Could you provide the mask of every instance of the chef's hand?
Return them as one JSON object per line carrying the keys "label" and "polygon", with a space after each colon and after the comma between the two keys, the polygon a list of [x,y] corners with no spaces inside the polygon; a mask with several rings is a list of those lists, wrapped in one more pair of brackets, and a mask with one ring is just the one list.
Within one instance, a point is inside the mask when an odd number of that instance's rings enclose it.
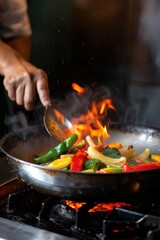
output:
{"label": "chef's hand", "polygon": [[10,64],[9,64],[3,69],[4,75],[4,85],[6,90],[7,90],[9,98],[13,101],[14,101],[19,105],[23,105],[26,110],[32,110],[34,106],[36,97],[36,90],[38,94],[41,102],[44,106],[46,106],[50,104],[48,81],[47,74],[42,70],[36,67],[27,61],[25,60],[18,54],[15,58],[11,59]]}

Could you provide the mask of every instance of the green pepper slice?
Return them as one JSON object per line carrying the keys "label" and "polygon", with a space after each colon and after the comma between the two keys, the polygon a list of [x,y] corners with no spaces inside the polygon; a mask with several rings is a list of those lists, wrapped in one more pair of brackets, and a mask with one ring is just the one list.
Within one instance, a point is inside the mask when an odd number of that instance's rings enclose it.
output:
{"label": "green pepper slice", "polygon": [[58,158],[61,154],[66,152],[77,140],[78,139],[78,135],[74,133],[72,135],[63,141],[58,144],[58,145],[47,152],[43,155],[39,157],[35,158],[34,159],[35,163],[39,164],[43,164],[49,162],[50,160],[54,160]]}

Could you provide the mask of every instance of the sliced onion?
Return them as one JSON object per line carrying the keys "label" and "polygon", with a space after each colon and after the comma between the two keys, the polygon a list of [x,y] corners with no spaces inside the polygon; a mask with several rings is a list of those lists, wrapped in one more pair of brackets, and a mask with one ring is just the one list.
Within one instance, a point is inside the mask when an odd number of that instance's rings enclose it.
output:
{"label": "sliced onion", "polygon": [[107,166],[114,167],[122,167],[122,165],[126,162],[126,158],[122,156],[123,157],[117,158],[112,158],[108,157],[101,153],[93,146],[89,146],[87,152],[91,159],[99,159],[101,162]]}

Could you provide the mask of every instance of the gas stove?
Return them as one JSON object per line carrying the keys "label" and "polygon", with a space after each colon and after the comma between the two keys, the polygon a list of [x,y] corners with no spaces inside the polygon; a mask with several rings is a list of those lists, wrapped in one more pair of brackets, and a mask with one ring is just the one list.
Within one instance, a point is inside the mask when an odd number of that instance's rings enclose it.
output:
{"label": "gas stove", "polygon": [[102,203],[89,201],[90,202],[78,202],[61,199],[48,195],[43,194],[37,191],[16,176],[7,164],[5,157],[0,162],[4,161],[7,168],[7,172],[10,172],[10,179],[1,184],[0,189],[0,239],[14,240],[18,238],[22,240],[31,239],[49,239],[53,240],[68,239],[104,240],[160,240],[160,204],[156,201],[139,201],[137,198],[137,202],[106,202]]}

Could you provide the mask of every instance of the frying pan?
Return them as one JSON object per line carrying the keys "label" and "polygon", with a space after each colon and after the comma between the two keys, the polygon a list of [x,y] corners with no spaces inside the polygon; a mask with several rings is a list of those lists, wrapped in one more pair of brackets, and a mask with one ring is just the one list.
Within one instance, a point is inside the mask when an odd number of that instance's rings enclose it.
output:
{"label": "frying pan", "polygon": [[[128,200],[137,201],[141,198],[145,198],[157,199],[157,194],[160,189],[160,170],[158,169],[135,172],[121,173],[103,174],[83,173],[52,169],[46,168],[46,167],[34,164],[33,159],[36,155],[40,155],[47,151],[57,144],[58,142],[50,136],[48,134],[42,125],[32,126],[7,133],[0,141],[0,150],[5,153],[9,162],[18,176],[35,189],[43,193],[52,195],[56,198],[67,199],[79,201],[130,201]],[[142,152],[145,148],[150,148],[152,153],[157,153],[160,149],[160,130],[156,129],[137,126],[130,126],[114,124],[108,131],[111,137],[108,142],[112,142],[119,141],[124,146],[129,145],[133,145],[136,152],[138,153]]]}

